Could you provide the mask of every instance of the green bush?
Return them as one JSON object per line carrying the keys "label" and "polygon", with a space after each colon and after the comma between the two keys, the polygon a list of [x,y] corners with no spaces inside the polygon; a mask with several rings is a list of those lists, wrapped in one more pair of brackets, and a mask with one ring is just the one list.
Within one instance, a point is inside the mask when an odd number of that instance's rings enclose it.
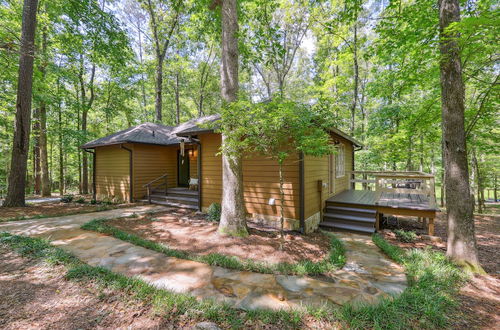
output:
{"label": "green bush", "polygon": [[98,201],[95,199],[91,199],[90,204],[94,205],[98,204]]}
{"label": "green bush", "polygon": [[77,199],[76,200],[75,202],[80,204],[84,204],[85,202],[85,198],[81,197]]}
{"label": "green bush", "polygon": [[212,203],[209,207],[207,211],[208,216],[208,220],[211,221],[216,222],[220,222],[221,212],[221,205],[218,203]]}
{"label": "green bush", "polygon": [[396,230],[394,230],[396,237],[399,241],[407,243],[411,243],[415,241],[417,237],[416,233],[413,231],[398,230],[400,229]]}
{"label": "green bush", "polygon": [[65,195],[61,198],[61,202],[65,203],[69,203],[73,201],[74,197],[73,195]]}

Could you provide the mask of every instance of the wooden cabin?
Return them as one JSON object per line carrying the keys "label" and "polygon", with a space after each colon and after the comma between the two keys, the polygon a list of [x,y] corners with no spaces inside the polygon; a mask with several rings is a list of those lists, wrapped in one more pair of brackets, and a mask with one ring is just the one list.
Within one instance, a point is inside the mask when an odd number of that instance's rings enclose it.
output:
{"label": "wooden cabin", "polygon": [[[150,123],[145,123],[87,143],[81,147],[94,155],[93,181],[95,198],[128,201],[144,200],[154,203],[206,211],[212,203],[220,203],[222,194],[222,163],[220,153],[221,135],[213,130],[205,128],[207,123],[216,121],[221,117],[214,115],[195,119],[174,127]],[[285,228],[309,233],[322,226],[370,233],[374,232],[380,217],[375,204],[371,205],[336,203],[335,198],[353,188],[354,153],[363,146],[359,142],[336,128],[331,128],[329,132],[337,153],[323,157],[315,157],[298,154],[288,159],[284,166],[285,178]],[[279,226],[280,200],[278,166],[277,161],[263,155],[248,154],[243,159],[244,198],[248,218],[272,226]]]}

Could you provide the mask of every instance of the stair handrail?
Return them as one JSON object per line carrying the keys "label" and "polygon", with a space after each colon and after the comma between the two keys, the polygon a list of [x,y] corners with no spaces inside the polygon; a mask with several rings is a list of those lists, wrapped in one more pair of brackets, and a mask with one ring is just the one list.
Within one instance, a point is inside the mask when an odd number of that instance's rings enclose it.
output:
{"label": "stair handrail", "polygon": [[168,182],[167,180],[168,174],[166,173],[159,177],[158,177],[142,186],[147,188],[147,195],[148,201],[151,205],[151,193],[152,189],[151,188],[152,184],[164,178],[165,180],[165,195],[169,194],[168,193]]}

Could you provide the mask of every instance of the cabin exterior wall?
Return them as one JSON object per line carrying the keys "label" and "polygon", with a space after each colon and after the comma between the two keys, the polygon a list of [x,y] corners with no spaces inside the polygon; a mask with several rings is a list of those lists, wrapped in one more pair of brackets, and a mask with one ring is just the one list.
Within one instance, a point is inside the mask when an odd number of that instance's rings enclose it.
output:
{"label": "cabin exterior wall", "polygon": [[[248,217],[260,222],[270,225],[279,225],[280,203],[278,166],[277,161],[261,155],[249,155],[243,159],[243,176],[245,205]],[[212,203],[220,203],[222,196],[222,160],[219,151],[221,140],[221,134],[210,133],[199,136],[202,147],[202,209],[206,210]],[[290,229],[299,229],[299,169],[298,156],[291,156],[284,165],[284,176],[285,200],[284,204],[285,228]],[[269,205],[269,201],[273,197],[276,205]]]}
{"label": "cabin exterior wall", "polygon": [[129,152],[123,149],[118,145],[111,146],[106,146],[95,148],[96,165],[95,174],[96,199],[108,199],[118,201],[128,201],[130,196],[130,159]]}
{"label": "cabin exterior wall", "polygon": [[[321,157],[304,156],[304,195],[305,199],[304,204],[304,211],[306,227],[311,227],[309,231],[316,229],[321,219],[321,210],[324,209],[326,200],[334,195],[343,191],[349,189],[349,172],[352,171],[353,163],[353,146],[351,142],[337,135],[332,134],[333,140],[337,142],[337,145],[343,145],[344,149],[344,175],[338,175],[336,169],[336,159],[338,155],[334,154]],[[320,187],[318,180],[324,184]]]}

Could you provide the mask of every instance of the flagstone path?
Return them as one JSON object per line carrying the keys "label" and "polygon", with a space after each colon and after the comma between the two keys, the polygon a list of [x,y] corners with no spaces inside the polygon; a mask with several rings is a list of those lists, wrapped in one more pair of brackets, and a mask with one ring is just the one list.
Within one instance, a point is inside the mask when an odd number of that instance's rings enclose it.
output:
{"label": "flagstone path", "polygon": [[169,209],[159,206],[147,205],[136,207],[52,218],[8,222],[0,224],[0,231],[6,231],[14,234],[48,238],[56,245],[70,252],[83,261],[93,266],[100,266],[128,276],[136,276],[152,284],[157,287],[180,293],[188,293],[201,299],[210,298],[228,303],[238,308],[247,309],[264,308],[275,309],[299,308],[305,305],[317,306],[327,303],[342,305],[346,303],[373,303],[382,297],[399,294],[408,286],[403,268],[386,257],[372,242],[369,236],[345,233],[335,233],[345,243],[347,262],[344,268],[335,272],[331,278],[321,277],[275,275],[233,270],[212,266],[202,263],[170,257],[105,235],[80,229],[81,225],[95,218],[113,218],[143,213],[164,211]]}

